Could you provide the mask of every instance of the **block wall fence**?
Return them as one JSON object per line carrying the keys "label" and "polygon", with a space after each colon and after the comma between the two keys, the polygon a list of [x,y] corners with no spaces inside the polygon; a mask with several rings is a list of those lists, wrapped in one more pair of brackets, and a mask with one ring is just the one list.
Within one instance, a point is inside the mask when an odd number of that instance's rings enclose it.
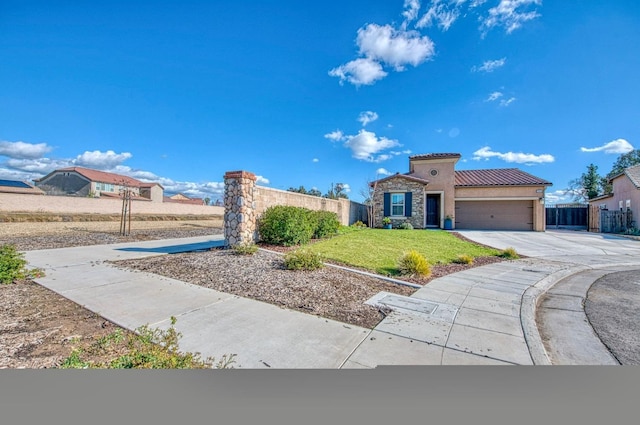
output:
{"label": "block wall fence", "polygon": [[[0,193],[0,211],[5,212],[36,213],[71,214],[121,214],[122,208],[122,200],[110,198],[93,198],[62,196],[21,194]],[[164,215],[216,215],[223,216],[225,207],[172,203],[167,203],[133,200],[131,210],[133,214]]]}
{"label": "block wall fence", "polygon": [[224,179],[225,186],[224,203],[225,240],[227,245],[232,246],[259,241],[259,236],[257,226],[257,221],[267,208],[276,205],[286,205],[333,212],[337,214],[338,218],[343,225],[350,225],[358,221],[367,222],[367,210],[366,205],[346,199],[335,200],[265,187],[256,185],[256,176],[252,173],[245,171],[230,171],[225,174]]}

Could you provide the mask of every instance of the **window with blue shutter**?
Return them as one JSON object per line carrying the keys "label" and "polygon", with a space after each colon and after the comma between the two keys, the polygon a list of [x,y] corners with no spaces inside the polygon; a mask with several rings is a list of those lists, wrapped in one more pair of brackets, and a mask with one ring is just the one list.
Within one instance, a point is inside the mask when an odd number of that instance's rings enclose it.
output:
{"label": "window with blue shutter", "polygon": [[390,202],[391,194],[389,193],[384,193],[383,196],[383,215],[386,217],[390,216],[390,208],[391,200]]}
{"label": "window with blue shutter", "polygon": [[406,192],[405,195],[405,216],[407,217],[411,217],[412,213],[412,192]]}

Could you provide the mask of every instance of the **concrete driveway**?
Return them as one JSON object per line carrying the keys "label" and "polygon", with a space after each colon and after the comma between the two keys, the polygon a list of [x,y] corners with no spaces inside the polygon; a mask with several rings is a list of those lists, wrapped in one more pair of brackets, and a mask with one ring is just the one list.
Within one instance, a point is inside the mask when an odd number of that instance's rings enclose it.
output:
{"label": "concrete driveway", "polygon": [[631,262],[635,263],[640,256],[640,241],[615,235],[582,231],[562,230],[548,230],[544,232],[492,231],[470,230],[457,230],[460,234],[476,242],[501,249],[512,247],[520,254],[531,257],[554,261],[593,266],[617,265]]}

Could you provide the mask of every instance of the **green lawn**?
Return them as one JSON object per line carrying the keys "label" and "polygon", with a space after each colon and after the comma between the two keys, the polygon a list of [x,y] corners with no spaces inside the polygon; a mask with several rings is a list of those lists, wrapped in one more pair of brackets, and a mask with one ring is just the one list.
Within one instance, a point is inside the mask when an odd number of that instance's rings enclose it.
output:
{"label": "green lawn", "polygon": [[460,240],[446,231],[438,230],[395,230],[362,228],[364,229],[343,228],[340,235],[313,244],[308,247],[312,251],[320,253],[327,258],[343,264],[359,267],[384,275],[398,275],[397,265],[398,259],[407,251],[414,249],[424,255],[432,266],[438,263],[450,263],[460,255],[464,254],[474,257],[499,255],[500,251],[495,249],[489,249]]}

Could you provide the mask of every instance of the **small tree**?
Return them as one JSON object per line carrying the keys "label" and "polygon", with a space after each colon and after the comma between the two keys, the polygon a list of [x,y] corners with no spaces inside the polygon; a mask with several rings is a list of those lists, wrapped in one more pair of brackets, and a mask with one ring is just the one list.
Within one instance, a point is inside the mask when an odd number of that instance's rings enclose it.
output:
{"label": "small tree", "polygon": [[209,197],[205,197],[204,200],[205,205],[210,205],[211,199]]}
{"label": "small tree", "polygon": [[325,198],[332,199],[338,199],[342,198],[344,199],[348,199],[348,195],[346,193],[346,185],[343,183],[336,183],[335,186],[332,182],[330,188],[328,191],[324,196]]}
{"label": "small tree", "polygon": [[587,166],[587,171],[578,178],[573,180],[569,184],[570,186],[568,190],[574,192],[574,202],[585,202],[598,196],[605,193],[608,185],[607,179],[599,175],[597,171],[598,167],[592,163]]}
{"label": "small tree", "polygon": [[636,165],[640,164],[640,149],[637,149],[624,154],[621,154],[613,165],[612,169],[607,175],[609,178],[621,173],[627,168]]}

